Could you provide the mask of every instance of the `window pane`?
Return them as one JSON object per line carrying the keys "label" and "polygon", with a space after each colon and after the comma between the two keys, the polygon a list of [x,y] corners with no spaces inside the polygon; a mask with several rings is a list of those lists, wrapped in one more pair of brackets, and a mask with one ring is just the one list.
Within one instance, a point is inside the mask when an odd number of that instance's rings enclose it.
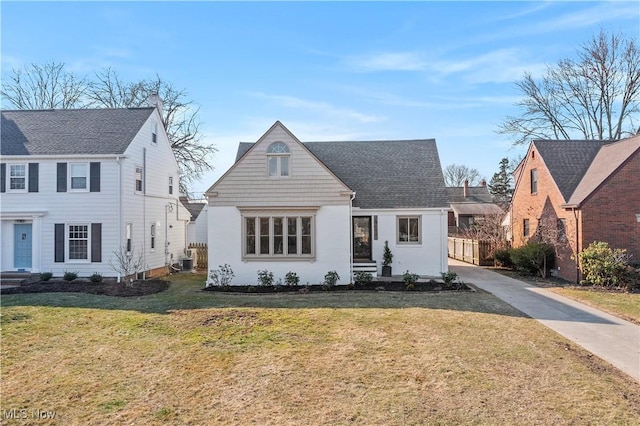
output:
{"label": "window pane", "polygon": [[277,162],[278,158],[273,156],[272,156],[268,158],[268,169],[269,176],[277,176]]}
{"label": "window pane", "polygon": [[260,218],[260,254],[269,254],[269,222],[270,222],[269,218]]}
{"label": "window pane", "polygon": [[284,250],[283,243],[284,243],[283,236],[283,218],[277,218],[273,218],[273,225],[274,229],[273,231],[274,235],[273,240],[274,247],[273,248],[273,254],[283,254]]}
{"label": "window pane", "polygon": [[287,239],[288,243],[287,248],[287,254],[294,255],[298,253],[297,244],[297,218],[288,218],[287,221],[288,221],[287,234],[288,235]]}
{"label": "window pane", "polygon": [[69,232],[68,236],[69,246],[69,259],[88,259],[88,226],[84,225],[73,225],[69,227]]}
{"label": "window pane", "polygon": [[26,189],[26,165],[10,165],[10,189]]}
{"label": "window pane", "polygon": [[280,157],[280,161],[281,171],[280,175],[283,176],[289,176],[289,158],[287,157]]}
{"label": "window pane", "polygon": [[411,242],[418,242],[419,240],[419,233],[418,226],[419,222],[418,218],[409,218],[409,237]]}
{"label": "window pane", "polygon": [[312,243],[311,236],[311,217],[301,217],[302,237],[302,254],[311,254],[311,241]]}
{"label": "window pane", "polygon": [[70,164],[71,185],[71,189],[86,189],[87,185],[87,164]]}
{"label": "window pane", "polygon": [[399,236],[399,241],[402,242],[408,242],[409,240],[409,226],[408,222],[409,222],[407,218],[399,218],[399,224],[398,228]]}
{"label": "window pane", "polygon": [[135,190],[139,192],[142,192],[143,186],[142,182],[143,174],[143,170],[141,167],[137,167],[135,171]]}
{"label": "window pane", "polygon": [[255,244],[256,240],[255,225],[255,217],[245,218],[246,243],[245,241],[246,247],[246,254],[255,254]]}

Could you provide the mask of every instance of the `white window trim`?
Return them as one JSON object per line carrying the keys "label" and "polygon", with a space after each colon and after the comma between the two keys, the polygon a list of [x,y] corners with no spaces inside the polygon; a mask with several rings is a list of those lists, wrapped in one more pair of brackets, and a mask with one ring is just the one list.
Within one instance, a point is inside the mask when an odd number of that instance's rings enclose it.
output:
{"label": "white window trim", "polygon": [[[136,194],[143,194],[144,192],[144,185],[145,187],[144,178],[144,167],[141,165],[135,165],[134,170],[134,190]],[[137,185],[137,172],[139,168],[141,171],[140,181],[141,183],[141,188],[142,189],[138,190]]]}
{"label": "white window trim", "polygon": [[[133,252],[133,240],[132,236],[133,232],[133,226],[132,222],[127,222],[125,225],[125,244],[124,248],[126,253],[129,254]],[[127,245],[127,240],[130,240],[130,246],[128,243]]]}
{"label": "white window trim", "polygon": [[158,134],[158,123],[155,121],[153,121],[152,126],[151,133],[152,131],[152,136],[151,140],[153,144],[157,144]]}
{"label": "white window trim", "polygon": [[[79,222],[80,223],[73,222],[65,224],[65,259],[67,259],[65,263],[71,263],[84,264],[91,263],[91,224],[87,223]],[[70,252],[70,234],[69,236],[71,226],[87,226],[87,259],[71,259]]]}
{"label": "white window trim", "polygon": [[[414,246],[418,246],[422,244],[422,215],[413,215],[407,214],[409,215],[400,215],[396,216],[396,243],[399,245]],[[418,241],[400,241],[400,221],[403,219],[407,220],[412,219],[418,219]]]}
{"label": "white window trim", "polygon": [[[90,182],[90,164],[87,162],[74,162],[72,163],[68,163],[67,172],[67,188],[68,192],[89,192]],[[85,188],[72,188],[72,170],[74,165],[85,165]]]}
{"label": "white window trim", "polygon": [[[269,145],[267,149],[267,158],[266,165],[267,177],[271,179],[286,178],[290,177],[292,168],[291,165],[292,164],[289,146],[285,143],[281,141],[276,141]],[[288,152],[268,152],[274,144],[281,144],[285,146]],[[270,159],[275,157],[276,161],[276,174],[271,176],[270,171]],[[285,175],[282,174],[282,158],[287,158],[288,165],[287,170],[287,174]]]}
{"label": "white window trim", "polygon": [[[19,193],[24,193],[28,192],[29,180],[28,181],[29,168],[27,163],[18,163],[12,164],[8,163],[6,169],[6,192]],[[24,167],[24,189],[11,189],[11,170],[12,166],[20,166]]]}
{"label": "white window trim", "polygon": [[[260,261],[270,260],[274,261],[285,260],[299,260],[306,261],[315,260],[316,233],[315,220],[315,213],[288,211],[284,212],[258,213],[246,213],[242,215],[242,230],[241,235],[242,241],[241,248],[243,261],[255,260]],[[274,218],[283,218],[283,224],[283,254],[273,254],[274,240]],[[260,218],[269,218],[269,254],[259,254],[260,242]],[[297,218],[297,243],[298,253],[294,254],[287,253],[288,247],[288,218]],[[301,220],[307,217],[311,219],[311,254],[302,254],[302,225]],[[255,254],[247,254],[247,246],[246,223],[248,218],[255,218]]]}
{"label": "white window trim", "polygon": [[151,222],[150,225],[150,250],[151,252],[155,252],[157,243],[157,222]]}

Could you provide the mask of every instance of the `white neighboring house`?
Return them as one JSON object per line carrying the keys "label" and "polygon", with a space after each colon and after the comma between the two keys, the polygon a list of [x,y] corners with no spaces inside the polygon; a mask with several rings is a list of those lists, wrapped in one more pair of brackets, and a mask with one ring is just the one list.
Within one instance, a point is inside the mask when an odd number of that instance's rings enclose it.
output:
{"label": "white neighboring house", "polygon": [[190,200],[186,197],[181,197],[180,200],[184,207],[190,212],[190,221],[187,227],[187,247],[193,243],[200,244],[207,244],[208,240],[207,223],[207,218],[208,208],[206,200]]}
{"label": "white neighboring house", "polygon": [[189,214],[179,201],[179,169],[166,135],[158,109],[154,106],[143,108],[61,110],[2,110],[1,135],[1,211],[1,271],[51,272],[58,277],[66,271],[77,271],[80,276],[89,276],[95,272],[107,277],[119,276],[110,265],[117,263],[113,255],[121,249],[143,258],[143,269],[148,277],[167,273],[167,266],[178,262],[184,255]]}
{"label": "white neighboring house", "polygon": [[437,276],[447,270],[447,214],[449,206],[435,140],[347,142],[300,142],[281,122],[277,122],[255,143],[240,143],[236,163],[205,193],[208,200],[209,269],[216,269],[219,265],[230,264],[235,274],[232,284],[254,284],[257,280],[257,271],[267,269],[278,279],[290,271],[298,273],[301,283],[321,284],[326,273],[333,270],[338,272],[341,284],[350,282],[353,271],[370,269],[379,274],[381,270],[384,242],[388,241],[393,254],[393,275],[399,275],[408,270],[423,276]]}

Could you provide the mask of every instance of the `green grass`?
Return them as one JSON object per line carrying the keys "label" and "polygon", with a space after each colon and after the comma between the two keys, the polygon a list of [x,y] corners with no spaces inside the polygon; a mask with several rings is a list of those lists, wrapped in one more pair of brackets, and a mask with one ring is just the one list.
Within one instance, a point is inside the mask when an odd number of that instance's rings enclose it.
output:
{"label": "green grass", "polygon": [[[10,295],[2,297],[2,408],[55,410],[57,424],[361,424],[366,425],[449,424],[636,424],[640,418],[640,392],[636,383],[608,365],[485,292],[436,293],[367,293],[363,292],[292,294],[225,294],[200,291],[205,276],[178,275],[167,292],[143,297],[117,298],[73,293]],[[26,424],[3,418],[3,424]]]}
{"label": "green grass", "polygon": [[560,295],[568,297],[632,322],[640,325],[640,293],[617,293],[601,291],[595,289],[572,287],[553,287],[548,289]]}

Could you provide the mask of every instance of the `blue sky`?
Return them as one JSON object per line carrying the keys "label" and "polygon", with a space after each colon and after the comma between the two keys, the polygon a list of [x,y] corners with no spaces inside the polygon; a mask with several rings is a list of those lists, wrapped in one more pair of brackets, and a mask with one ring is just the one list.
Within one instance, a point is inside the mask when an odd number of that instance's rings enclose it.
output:
{"label": "blue sky", "polygon": [[436,138],[443,167],[454,162],[476,168],[489,180],[503,156],[514,157],[523,150],[512,149],[508,138],[495,132],[506,115],[518,113],[513,104],[520,98],[514,83],[527,71],[536,76],[560,59],[574,56],[578,49],[601,29],[637,38],[640,34],[640,2],[428,2],[56,2],[0,2],[1,21],[1,73],[33,63],[64,62],[68,70],[86,76],[110,65],[127,81],[159,76],[185,90],[199,107],[204,140],[220,149],[213,161],[215,169],[191,188],[197,193],[206,190],[233,162],[238,141],[255,141],[278,119],[302,141],[411,139]]}

